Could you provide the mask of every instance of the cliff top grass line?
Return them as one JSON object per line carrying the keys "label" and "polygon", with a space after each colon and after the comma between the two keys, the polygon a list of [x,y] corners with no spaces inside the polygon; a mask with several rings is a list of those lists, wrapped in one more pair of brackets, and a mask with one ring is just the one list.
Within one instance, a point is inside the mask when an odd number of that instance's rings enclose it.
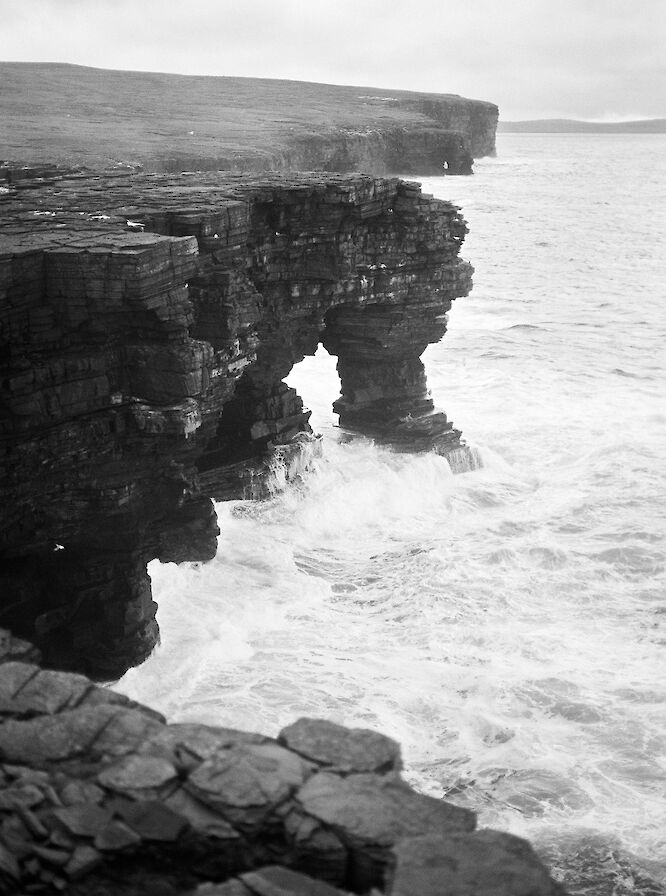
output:
{"label": "cliff top grass line", "polygon": [[[366,164],[358,170],[369,170],[372,159],[345,156],[346,145],[381,137],[395,139],[404,133],[420,134],[422,139],[461,133],[472,156],[493,154],[497,106],[457,96],[262,79],[198,76],[104,70],[64,64],[0,63],[0,158],[19,160],[22,164],[48,162],[106,168],[119,165],[140,166],[147,170],[162,171],[231,169],[239,171],[295,168],[354,171],[356,161]],[[331,155],[331,140],[343,140],[342,159]],[[410,173],[398,165],[393,173]]]}

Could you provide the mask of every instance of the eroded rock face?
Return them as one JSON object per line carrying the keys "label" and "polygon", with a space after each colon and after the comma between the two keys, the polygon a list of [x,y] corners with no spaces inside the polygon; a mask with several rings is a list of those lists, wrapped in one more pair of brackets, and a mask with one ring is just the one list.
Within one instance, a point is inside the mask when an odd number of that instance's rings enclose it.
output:
{"label": "eroded rock face", "polygon": [[295,175],[257,179],[202,173],[178,176],[68,174],[45,169],[0,194],[0,582],[5,623],[38,643],[50,664],[110,680],[146,657],[159,636],[145,563],[156,557],[164,561],[207,560],[214,556],[218,531],[211,500],[260,495],[262,475],[274,454],[297,455],[314,439],[301,398],[282,381],[296,363],[322,343],[337,356],[343,394],[336,404],[343,425],[406,450],[432,450],[456,459],[462,450],[460,434],[432,404],[419,355],[444,334],[450,303],[470,290],[472,267],[458,257],[467,227],[456,206],[422,195],[416,183],[357,175]]}
{"label": "eroded rock face", "polygon": [[194,893],[203,896],[333,896],[337,893],[378,891],[397,895],[458,893],[554,896],[561,894],[526,842],[499,832],[476,831],[471,811],[416,793],[399,777],[400,757],[396,743],[379,734],[312,719],[299,719],[274,739],[260,735],[194,724],[168,726],[160,715],[78,675],[47,670],[14,657],[35,655],[34,649],[0,631],[0,793],[0,892],[10,894],[37,893],[89,896]]}
{"label": "eroded rock face", "polygon": [[528,843],[516,837],[495,830],[481,830],[471,833],[441,833],[402,839],[394,848],[395,864],[389,889],[392,896],[464,896],[491,893],[495,896],[532,896],[536,894],[559,896],[564,893],[563,888],[551,880],[546,870]]}

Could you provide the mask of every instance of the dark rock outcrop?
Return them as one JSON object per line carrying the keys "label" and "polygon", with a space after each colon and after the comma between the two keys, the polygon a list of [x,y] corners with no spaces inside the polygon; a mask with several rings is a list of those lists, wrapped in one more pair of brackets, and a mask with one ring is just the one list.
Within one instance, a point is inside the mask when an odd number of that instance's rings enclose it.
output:
{"label": "dark rock outcrop", "polygon": [[160,715],[78,675],[44,670],[26,660],[35,659],[35,650],[0,631],[0,892],[8,894],[38,893],[89,896],[196,893],[200,896],[323,896],[372,890],[399,896],[439,896],[444,893],[484,896],[559,896],[564,892],[552,881],[526,841],[492,830],[475,831],[475,817],[470,811],[415,792],[400,778],[401,759],[397,744],[382,735],[311,719],[295,721],[275,739],[256,734],[192,724],[166,724]]}
{"label": "dark rock outcrop", "polygon": [[[368,128],[340,128],[319,134],[293,138],[287,151],[272,162],[271,168],[281,170],[286,168],[338,172],[360,171],[383,175],[392,173],[424,175],[471,175],[473,166],[472,137],[468,122],[460,122],[458,128],[445,128],[431,122],[400,127],[387,125]],[[494,155],[494,130],[490,149],[475,155]],[[474,146],[486,146],[483,141],[475,139]]]}
{"label": "dark rock outcrop", "polygon": [[475,462],[444,414],[434,410],[419,357],[428,343],[442,338],[452,300],[470,291],[472,268],[458,257],[466,227],[457,207],[421,194],[418,184],[364,176],[304,175],[250,179],[231,175],[58,175],[48,170],[16,182],[0,199],[0,579],[2,621],[18,633],[37,641],[49,663],[109,679],[146,658],[158,636],[146,567],[148,560],[207,560],[215,554],[217,527],[211,501],[260,493],[263,472],[278,452],[285,463],[311,446],[313,437],[301,398],[282,381],[294,365],[322,343],[337,356],[343,393],[336,405],[343,425],[408,450],[436,450],[454,465]]}

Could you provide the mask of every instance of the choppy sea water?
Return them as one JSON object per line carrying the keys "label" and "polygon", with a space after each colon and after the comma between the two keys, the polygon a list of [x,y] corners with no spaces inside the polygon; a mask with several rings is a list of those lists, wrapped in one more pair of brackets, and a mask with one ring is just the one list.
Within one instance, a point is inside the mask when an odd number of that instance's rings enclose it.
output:
{"label": "choppy sea water", "polygon": [[462,252],[476,267],[474,292],[453,305],[446,337],[424,355],[432,395],[483,457],[484,469],[455,476],[441,457],[398,455],[362,439],[344,439],[329,406],[340,392],[334,360],[321,351],[294,369],[290,380],[313,410],[313,427],[324,434],[324,450],[313,471],[264,503],[238,502],[218,506],[221,530],[217,558],[208,565],[150,565],[163,643],[144,667],[128,672],[117,688],[162,710],[173,721],[194,720],[270,733],[304,714],[381,730],[402,742],[408,778],[417,788],[476,809],[481,823],[529,837],[574,894],[666,893],[666,281],[666,137],[658,136],[501,135],[496,159],[477,161],[474,178],[427,178],[423,190],[462,205],[471,230]]}

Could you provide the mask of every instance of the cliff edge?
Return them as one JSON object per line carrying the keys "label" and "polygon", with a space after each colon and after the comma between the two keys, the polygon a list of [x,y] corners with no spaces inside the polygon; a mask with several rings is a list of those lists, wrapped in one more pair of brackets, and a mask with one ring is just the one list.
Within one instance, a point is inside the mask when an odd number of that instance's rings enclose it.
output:
{"label": "cliff edge", "polygon": [[371,174],[470,174],[473,158],[494,153],[498,109],[494,104],[453,95],[420,93],[276,80],[113,71],[61,64],[0,63],[0,157],[31,163],[52,162],[83,165],[96,169],[118,166],[139,167],[146,171],[227,170],[241,173],[284,170],[362,171]]}

